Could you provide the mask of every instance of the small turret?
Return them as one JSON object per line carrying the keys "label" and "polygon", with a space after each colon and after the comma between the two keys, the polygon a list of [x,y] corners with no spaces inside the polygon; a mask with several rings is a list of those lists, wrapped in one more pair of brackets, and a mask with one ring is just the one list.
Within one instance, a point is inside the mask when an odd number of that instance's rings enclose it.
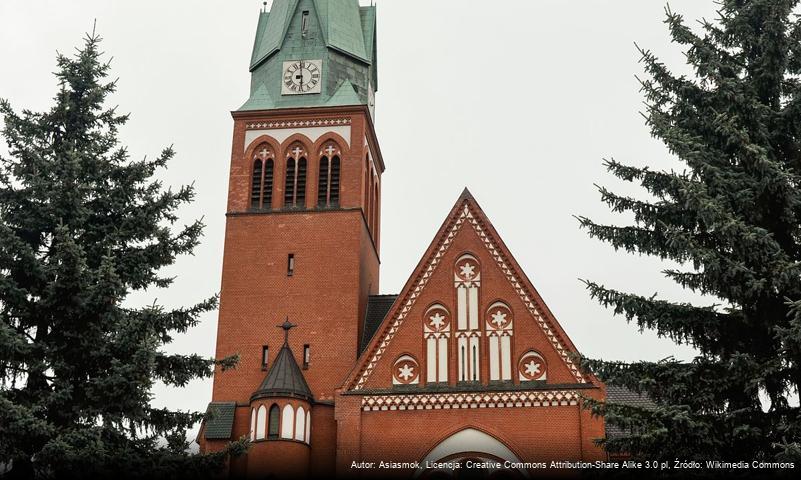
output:
{"label": "small turret", "polygon": [[[284,329],[284,343],[261,385],[252,395],[250,400],[251,416],[251,425],[250,438],[253,443],[247,459],[247,469],[249,476],[255,476],[265,471],[272,471],[280,478],[296,478],[308,476],[311,429],[311,414],[313,395],[295,359],[289,344],[289,330],[297,326],[287,320],[277,327]],[[280,463],[275,462],[274,458],[282,458]]]}

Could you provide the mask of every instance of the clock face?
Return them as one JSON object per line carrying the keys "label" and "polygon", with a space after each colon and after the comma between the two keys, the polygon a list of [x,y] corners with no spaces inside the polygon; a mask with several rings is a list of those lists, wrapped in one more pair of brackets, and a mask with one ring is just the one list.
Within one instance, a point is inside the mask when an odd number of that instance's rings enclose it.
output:
{"label": "clock face", "polygon": [[288,61],[283,63],[282,92],[283,95],[321,93],[321,84],[322,60],[298,60],[296,61]]}

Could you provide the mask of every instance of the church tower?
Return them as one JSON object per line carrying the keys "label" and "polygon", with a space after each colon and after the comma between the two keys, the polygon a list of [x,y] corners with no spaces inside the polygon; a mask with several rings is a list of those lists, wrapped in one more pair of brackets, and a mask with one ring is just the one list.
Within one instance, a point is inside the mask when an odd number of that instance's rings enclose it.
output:
{"label": "church tower", "polygon": [[[231,462],[232,475],[263,476],[272,473],[296,476],[334,471],[337,432],[334,411],[335,392],[357,360],[368,298],[379,290],[381,177],[384,167],[374,128],[373,97],[377,88],[375,7],[360,7],[357,0],[274,0],[269,10],[260,12],[250,66],[251,82],[249,99],[232,114],[234,122],[216,356],[241,355],[236,369],[215,371],[210,419],[202,426],[199,440],[203,451],[217,451],[231,440],[246,436],[254,441],[247,455]],[[282,471],[276,470],[275,458],[280,458]]]}

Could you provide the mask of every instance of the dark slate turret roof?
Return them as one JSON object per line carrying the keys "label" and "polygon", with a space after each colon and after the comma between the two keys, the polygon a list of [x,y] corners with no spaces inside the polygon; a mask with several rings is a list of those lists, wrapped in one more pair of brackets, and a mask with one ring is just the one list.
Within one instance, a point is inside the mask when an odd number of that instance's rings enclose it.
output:
{"label": "dark slate turret roof", "polygon": [[359,348],[359,354],[362,353],[380,326],[398,295],[373,295],[368,297],[368,301],[363,326],[363,333]]}
{"label": "dark slate turret roof", "polygon": [[313,401],[313,395],[301,371],[287,342],[285,342],[268,372],[266,377],[257,390],[252,396],[251,401],[257,398],[270,397],[296,397],[305,399],[309,401]]}

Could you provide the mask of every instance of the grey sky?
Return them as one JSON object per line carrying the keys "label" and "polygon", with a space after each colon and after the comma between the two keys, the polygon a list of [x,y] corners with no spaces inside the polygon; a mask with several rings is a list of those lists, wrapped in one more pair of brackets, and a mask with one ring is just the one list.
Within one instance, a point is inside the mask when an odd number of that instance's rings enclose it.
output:
{"label": "grey sky", "polygon": [[[612,180],[601,165],[603,156],[658,169],[682,168],[648,132],[639,113],[643,102],[634,75],[642,72],[633,42],[650,49],[678,71],[686,71],[681,50],[670,44],[664,21],[662,0],[560,1],[378,0],[379,89],[376,98],[376,128],[387,168],[383,180],[381,292],[398,293],[464,186],[469,187],[514,255],[578,348],[590,356],[625,360],[691,357],[692,351],[648,332],[643,334],[590,299],[578,278],[592,279],[620,289],[677,300],[712,303],[678,288],[658,272],[665,267],[653,259],[613,252],[610,246],[588,238],[571,215],[586,215],[600,221],[626,222],[629,218],[610,214],[592,184],[597,183],[633,193],[639,190]],[[133,157],[155,154],[172,143],[178,155],[162,178],[168,185],[195,182],[198,201],[181,212],[186,222],[204,215],[207,226],[205,238],[194,257],[182,258],[170,271],[179,277],[172,289],[133,295],[130,302],[186,305],[219,291],[232,123],[230,113],[247,99],[249,80],[248,65],[261,1],[108,1],[2,0],[0,8],[0,94],[17,108],[48,109],[56,92],[54,52],[71,53],[96,19],[104,50],[113,56],[112,77],[119,77],[118,91],[110,101],[133,116],[120,135]],[[211,396],[211,380],[194,382],[186,389],[156,388],[154,405],[203,410]],[[217,313],[206,315],[200,326],[175,341],[171,350],[214,355]],[[673,0],[670,7],[690,20],[715,17],[712,1]]]}

